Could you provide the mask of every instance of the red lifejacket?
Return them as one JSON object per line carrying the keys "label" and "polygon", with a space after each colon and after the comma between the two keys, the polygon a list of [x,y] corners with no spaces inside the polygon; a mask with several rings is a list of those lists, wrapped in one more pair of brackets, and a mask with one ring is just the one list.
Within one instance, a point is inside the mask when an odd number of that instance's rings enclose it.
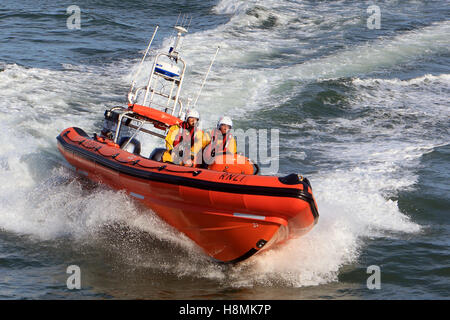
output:
{"label": "red lifejacket", "polygon": [[[216,149],[220,152],[226,153],[230,142],[231,142],[232,137],[233,137],[230,132],[228,132],[224,135],[217,129],[213,129],[211,136],[211,142],[207,147],[207,153],[205,153],[209,156],[210,154],[212,157],[216,156],[211,153],[215,153]],[[219,146],[219,145],[218,141],[221,136],[222,138],[222,146]],[[215,147],[217,146],[218,148]]]}
{"label": "red lifejacket", "polygon": [[180,143],[183,141],[183,135],[185,132],[185,130],[189,130],[189,135],[191,139],[191,148],[194,144],[195,136],[195,131],[194,133],[195,127],[190,127],[189,129],[189,125],[186,121],[181,124],[179,132],[178,132],[173,144],[173,147],[175,147]]}

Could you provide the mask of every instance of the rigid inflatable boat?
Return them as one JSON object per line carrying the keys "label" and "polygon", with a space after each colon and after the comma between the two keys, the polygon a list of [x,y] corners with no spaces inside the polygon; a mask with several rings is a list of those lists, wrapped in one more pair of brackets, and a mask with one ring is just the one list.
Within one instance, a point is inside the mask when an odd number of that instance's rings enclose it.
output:
{"label": "rigid inflatable boat", "polygon": [[[142,154],[138,134],[148,134],[163,138],[169,127],[183,122],[183,100],[179,97],[186,67],[177,50],[179,39],[188,30],[181,26],[176,26],[177,34],[175,45],[166,53],[158,53],[155,57],[147,85],[136,89],[133,79],[126,107],[116,107],[106,110],[102,133],[109,133],[101,136],[90,136],[80,128],[74,127],[64,129],[57,138],[58,149],[76,171],[94,181],[106,184],[117,190],[124,190],[130,195],[143,203],[169,224],[189,237],[209,255],[218,262],[239,262],[274,244],[306,233],[315,225],[319,216],[309,180],[294,173],[283,177],[258,175],[258,166],[241,154],[233,155],[227,165],[211,165],[207,167],[187,167],[161,161],[162,149],[156,149],[147,157]],[[158,27],[157,27],[142,60],[144,62]],[[162,81],[170,85],[157,86]]]}

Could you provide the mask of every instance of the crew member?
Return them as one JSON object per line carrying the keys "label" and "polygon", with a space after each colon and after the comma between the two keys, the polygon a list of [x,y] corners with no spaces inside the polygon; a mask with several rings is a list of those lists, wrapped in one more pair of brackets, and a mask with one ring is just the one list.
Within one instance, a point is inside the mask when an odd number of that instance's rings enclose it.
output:
{"label": "crew member", "polygon": [[222,154],[237,154],[237,144],[235,139],[230,131],[232,128],[232,122],[231,117],[225,116],[220,118],[217,124],[217,127],[206,133],[206,140],[208,144],[205,149],[204,147],[203,156],[204,164],[211,165],[214,161],[214,156]]}
{"label": "crew member", "polygon": [[169,128],[169,131],[165,139],[166,143],[166,150],[163,156],[163,162],[169,162],[181,165],[190,166],[194,166],[197,162],[197,157],[206,143],[204,141],[204,136],[203,131],[197,128],[198,122],[200,117],[198,111],[194,110],[190,110],[187,115],[186,119],[183,123],[174,125]]}

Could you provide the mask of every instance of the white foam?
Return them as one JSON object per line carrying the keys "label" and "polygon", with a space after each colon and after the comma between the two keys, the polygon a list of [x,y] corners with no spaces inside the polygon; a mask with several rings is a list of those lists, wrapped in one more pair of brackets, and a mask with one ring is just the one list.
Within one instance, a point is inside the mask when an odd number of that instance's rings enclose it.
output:
{"label": "white foam", "polygon": [[[196,250],[193,243],[184,236],[171,228],[150,211],[138,208],[133,200],[124,193],[100,187],[93,188],[82,184],[75,174],[63,167],[53,169],[50,176],[45,180],[26,185],[10,186],[10,192],[2,192],[0,218],[0,227],[6,230],[28,235],[39,240],[47,240],[68,237],[80,240],[88,238],[95,238],[105,227],[116,223],[126,225],[148,233],[158,239],[183,247],[187,250]],[[21,179],[30,175],[21,174]]]}

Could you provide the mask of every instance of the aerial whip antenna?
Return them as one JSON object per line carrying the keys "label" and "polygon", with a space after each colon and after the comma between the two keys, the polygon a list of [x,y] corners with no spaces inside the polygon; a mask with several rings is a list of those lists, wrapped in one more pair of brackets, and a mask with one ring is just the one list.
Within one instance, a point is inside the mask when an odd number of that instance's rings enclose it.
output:
{"label": "aerial whip antenna", "polygon": [[202,83],[201,87],[197,96],[194,102],[193,107],[195,107],[197,102],[199,98],[203,88],[205,84],[210,71],[213,64],[219,51],[220,47],[221,46],[218,46],[215,54],[206,73]]}
{"label": "aerial whip antenna", "polygon": [[136,83],[138,75],[140,74],[143,64],[144,61],[150,49],[151,45],[153,41],[157,31],[159,27],[159,25],[157,25],[155,29],[151,39],[144,55],[140,63],[137,71],[133,79],[130,90],[129,91],[129,96],[132,92]]}

